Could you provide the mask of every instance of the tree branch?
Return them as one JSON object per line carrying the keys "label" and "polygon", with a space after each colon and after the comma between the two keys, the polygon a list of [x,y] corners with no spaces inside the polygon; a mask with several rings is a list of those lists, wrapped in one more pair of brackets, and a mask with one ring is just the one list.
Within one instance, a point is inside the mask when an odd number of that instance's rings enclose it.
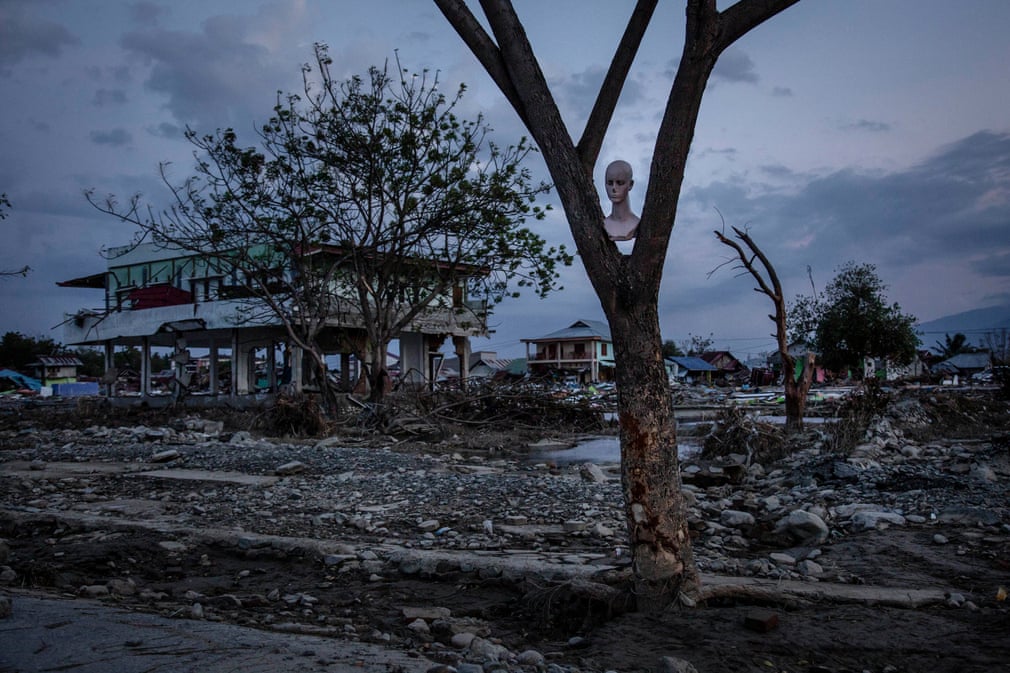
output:
{"label": "tree branch", "polygon": [[639,0],[629,21],[612,61],[577,147],[582,164],[591,170],[597,161],[604,137],[632,63],[653,13],[658,0]]}
{"label": "tree branch", "polygon": [[529,123],[522,100],[509,74],[499,48],[476,19],[463,0],[434,0],[436,5],[448,21],[479,61],[519,115],[524,124],[529,128]]}
{"label": "tree branch", "polygon": [[720,52],[755,27],[800,1],[798,0],[741,0],[720,13],[720,24],[719,38],[716,45]]}

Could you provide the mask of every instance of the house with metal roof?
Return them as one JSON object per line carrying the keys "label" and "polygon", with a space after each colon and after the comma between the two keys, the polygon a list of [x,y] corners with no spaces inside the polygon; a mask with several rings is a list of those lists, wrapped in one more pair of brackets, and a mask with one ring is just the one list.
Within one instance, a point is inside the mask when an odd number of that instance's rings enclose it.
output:
{"label": "house with metal roof", "polygon": [[587,320],[578,320],[567,327],[540,337],[520,339],[526,346],[526,358],[528,370],[532,376],[576,376],[581,384],[614,380],[614,349],[609,324],[603,321]]}
{"label": "house with metal roof", "polygon": [[720,372],[718,368],[698,357],[688,356],[672,356],[664,358],[670,382],[685,383],[690,383],[702,380],[711,383],[713,374]]}
{"label": "house with metal roof", "polygon": [[959,353],[932,366],[932,373],[949,376],[957,375],[963,378],[969,377],[990,367],[991,363],[991,355],[988,351],[971,353]]}
{"label": "house with metal roof", "polygon": [[42,385],[50,385],[62,383],[72,383],[77,381],[77,368],[83,366],[83,362],[75,356],[48,356],[38,356],[37,361],[28,365],[36,379],[40,380]]}

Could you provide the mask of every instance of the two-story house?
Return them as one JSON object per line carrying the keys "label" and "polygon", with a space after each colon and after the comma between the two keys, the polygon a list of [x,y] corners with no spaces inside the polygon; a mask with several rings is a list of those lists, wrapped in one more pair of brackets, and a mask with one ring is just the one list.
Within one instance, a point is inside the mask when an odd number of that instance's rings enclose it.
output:
{"label": "two-story house", "polygon": [[[100,346],[105,348],[107,394],[113,394],[113,353],[117,347],[135,347],[141,350],[140,394],[145,397],[152,395],[151,348],[171,348],[180,379],[188,382],[192,367],[190,349],[205,349],[208,371],[202,375],[207,385],[200,391],[211,398],[276,391],[283,381],[300,390],[307,382],[304,354],[291,342],[278,312],[250,295],[242,270],[220,259],[165,245],[149,243],[107,250],[108,267],[102,272],[58,283],[62,287],[89,288],[104,291],[100,307],[82,309],[64,320],[64,344]],[[466,278],[462,278],[435,299],[399,334],[400,370],[419,382],[431,380],[431,366],[444,340],[450,337],[462,357],[469,357],[469,338],[487,335],[485,302],[468,300]],[[348,288],[332,287],[319,340],[327,354],[340,357],[341,371],[346,378],[352,356],[362,357],[364,338],[363,317]],[[315,264],[339,264],[343,257],[334,249],[319,247],[303,254],[315,256]],[[293,275],[296,271],[282,260],[271,273]],[[340,382],[349,390],[355,382],[344,379]]]}
{"label": "two-story house", "polygon": [[575,376],[584,384],[614,380],[614,349],[609,325],[604,321],[579,320],[568,327],[540,337],[520,340],[526,345],[527,367],[532,376],[543,376],[553,373],[566,376]]}

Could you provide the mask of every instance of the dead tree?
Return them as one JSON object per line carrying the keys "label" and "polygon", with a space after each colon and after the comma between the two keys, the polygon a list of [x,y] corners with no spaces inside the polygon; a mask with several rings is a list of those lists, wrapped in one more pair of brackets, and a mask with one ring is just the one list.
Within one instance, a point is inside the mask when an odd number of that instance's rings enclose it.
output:
{"label": "dead tree", "polygon": [[[738,265],[753,277],[758,286],[755,291],[763,293],[772,300],[775,311],[768,316],[776,325],[775,336],[783,370],[786,417],[786,431],[790,432],[802,429],[807,397],[812,381],[814,354],[808,350],[803,359],[802,373],[796,376],[796,358],[789,352],[787,332],[787,307],[780,281],[774,268],[769,260],[749,235],[736,227],[732,227],[735,236],[743,245],[727,237],[717,229],[714,233],[719,242],[733,249],[737,255]],[[755,262],[760,262],[760,267]]]}
{"label": "dead tree", "polygon": [[675,220],[686,164],[706,85],[719,56],[741,36],[799,0],[742,0],[719,12],[715,0],[687,0],[684,46],[657,135],[636,242],[631,255],[623,255],[605,233],[604,217],[592,174],[618,100],[645,31],[651,20],[658,0],[637,1],[582,134],[577,142],[567,129],[520,19],[508,0],[480,0],[490,35],[463,0],[435,0],[440,10],[500,88],[537,143],[554,182],[579,253],[611,327],[615,349],[622,462],[622,482],[640,609],[662,609],[679,595],[696,595],[699,585],[680,482],[673,406],[661,352],[658,301],[663,266]]}

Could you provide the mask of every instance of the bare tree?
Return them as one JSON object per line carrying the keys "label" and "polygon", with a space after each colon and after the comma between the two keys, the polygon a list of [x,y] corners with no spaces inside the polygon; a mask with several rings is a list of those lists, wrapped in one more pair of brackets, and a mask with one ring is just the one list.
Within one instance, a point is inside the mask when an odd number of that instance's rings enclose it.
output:
{"label": "bare tree", "polygon": [[660,609],[682,593],[689,598],[697,593],[699,580],[692,552],[680,480],[673,406],[661,353],[658,300],[663,267],[675,219],[688,156],[706,84],[721,53],[749,31],[799,0],[742,0],[720,12],[714,0],[687,0],[684,47],[658,132],[635,246],[630,256],[623,255],[605,233],[603,213],[592,178],[602,143],[635,55],[658,1],[639,0],[634,8],[581,137],[576,141],[567,129],[522,24],[509,0],[480,0],[490,35],[462,0],[435,0],[438,7],[506,96],[540,148],[559,195],[576,245],[611,327],[615,349],[621,433],[622,481],[640,609]]}
{"label": "bare tree", "polygon": [[814,353],[808,349],[804,357],[802,371],[796,375],[796,359],[789,351],[787,323],[787,306],[780,281],[772,264],[749,235],[736,227],[732,227],[735,236],[743,245],[727,237],[717,229],[714,233],[718,241],[736,251],[737,268],[741,268],[753,277],[758,286],[755,291],[763,293],[772,300],[775,311],[769,317],[776,325],[775,337],[782,364],[784,386],[787,432],[802,429],[807,397],[812,382]]}

